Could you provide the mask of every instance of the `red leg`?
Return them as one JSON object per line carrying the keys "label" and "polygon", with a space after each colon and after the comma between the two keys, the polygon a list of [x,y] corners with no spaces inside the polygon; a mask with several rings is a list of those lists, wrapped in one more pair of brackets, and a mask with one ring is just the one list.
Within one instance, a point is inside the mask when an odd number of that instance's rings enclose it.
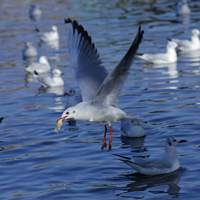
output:
{"label": "red leg", "polygon": [[106,137],[107,129],[106,124],[104,124],[105,128],[105,132],[103,142],[101,149],[103,150],[105,146],[106,148],[107,146],[106,141]]}
{"label": "red leg", "polygon": [[112,150],[112,126],[110,126],[110,137],[109,146],[109,150]]}

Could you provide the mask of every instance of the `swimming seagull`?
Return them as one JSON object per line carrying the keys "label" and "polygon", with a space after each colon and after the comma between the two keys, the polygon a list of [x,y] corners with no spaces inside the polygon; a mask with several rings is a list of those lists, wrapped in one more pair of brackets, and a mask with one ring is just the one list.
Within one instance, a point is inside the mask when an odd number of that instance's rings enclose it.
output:
{"label": "swimming seagull", "polygon": [[40,74],[41,73],[45,73],[49,72],[51,68],[49,64],[48,59],[47,60],[46,56],[41,56],[39,60],[39,63],[34,62],[29,65],[28,65],[25,67],[23,68],[28,72],[34,74],[34,70],[35,71]]}
{"label": "swimming seagull", "polygon": [[40,19],[42,14],[42,12],[39,6],[37,5],[31,5],[29,12],[29,15],[31,19],[36,21]]}
{"label": "swimming seagull", "polygon": [[130,48],[124,57],[121,61],[109,75],[105,67],[103,66],[96,48],[91,38],[81,25],[78,24],[76,20],[67,19],[65,21],[67,29],[67,34],[70,57],[71,71],[76,80],[77,81],[82,93],[83,102],[80,103],[73,107],[71,107],[65,110],[62,115],[57,121],[57,124],[66,119],[73,119],[77,121],[88,121],[96,123],[103,123],[105,127],[105,131],[102,148],[106,147],[106,134],[107,130],[106,123],[108,123],[110,127],[110,133],[109,150],[113,149],[112,148],[112,128],[111,123],[113,123],[123,119],[131,119],[140,122],[144,122],[144,120],[137,116],[133,116],[126,113],[117,107],[118,98],[129,74],[134,58],[136,52],[142,39],[144,31],[141,31],[141,27],[139,27],[138,32]]}
{"label": "swimming seagull", "polygon": [[53,76],[51,77],[50,75],[46,74],[38,74],[37,71],[34,71],[34,75],[42,86],[45,87],[57,87],[64,86],[64,82],[62,78],[59,76],[64,74],[58,69],[54,69],[53,72]]}
{"label": "swimming seagull", "polygon": [[67,109],[68,108],[76,105],[81,102],[82,102],[82,96],[80,95],[76,95],[75,89],[71,88],[70,88],[68,92],[65,93],[65,95],[69,95],[68,96],[66,100],[66,104],[65,108]]}
{"label": "swimming seagull", "polygon": [[37,31],[39,36],[41,40],[41,41],[45,42],[49,43],[48,42],[56,40],[59,40],[59,36],[58,31],[56,26],[52,26],[52,30],[49,32],[42,33],[37,27],[36,30]]}
{"label": "swimming seagull", "polygon": [[189,15],[190,13],[191,12],[189,7],[187,3],[187,0],[183,0],[176,3],[176,14],[177,16],[182,15]]}
{"label": "swimming seagull", "polygon": [[150,54],[146,53],[142,54],[138,54],[138,57],[147,61],[151,63],[158,64],[173,63],[177,61],[177,54],[175,49],[178,47],[178,44],[173,41],[172,42],[169,38],[168,40],[169,40],[166,48],[167,52],[166,53],[154,54]]}
{"label": "swimming seagull", "polygon": [[38,55],[37,51],[34,46],[33,46],[31,42],[26,42],[25,45],[25,49],[23,49],[22,54],[23,54],[23,58],[32,57],[36,57]]}
{"label": "swimming seagull", "polygon": [[171,40],[177,43],[179,45],[178,50],[182,52],[190,51],[195,50],[199,50],[200,48],[200,42],[199,38],[200,32],[198,29],[193,29],[191,32],[191,41],[187,40],[173,39]]}
{"label": "swimming seagull", "polygon": [[[134,158],[134,160],[132,162],[129,158],[122,161],[132,167],[133,169],[142,174],[149,175],[155,175],[169,173],[179,169],[180,165],[179,161],[176,155],[176,146],[181,143],[186,142],[188,141],[184,140],[177,140],[176,138],[172,137],[168,137],[165,143],[165,153],[163,158],[159,159],[150,159]],[[113,154],[125,159],[126,157],[121,156],[116,154]]]}
{"label": "swimming seagull", "polygon": [[121,136],[126,137],[144,137],[146,134],[144,129],[141,123],[130,119],[126,119],[128,120],[121,120]]}

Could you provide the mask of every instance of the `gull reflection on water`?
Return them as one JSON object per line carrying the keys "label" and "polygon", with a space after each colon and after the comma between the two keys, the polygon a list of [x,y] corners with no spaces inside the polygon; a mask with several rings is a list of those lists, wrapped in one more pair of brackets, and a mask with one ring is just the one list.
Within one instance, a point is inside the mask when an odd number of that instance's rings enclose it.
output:
{"label": "gull reflection on water", "polygon": [[167,74],[171,77],[169,78],[176,78],[178,77],[177,62],[173,63],[163,64],[155,64],[149,63],[151,64],[146,64],[145,67],[152,68],[168,68],[168,71],[164,72],[161,73],[163,74]]}
{"label": "gull reflection on water", "polygon": [[56,95],[64,95],[64,86],[56,87],[45,87],[41,86],[38,90],[38,93],[36,94],[47,93],[52,93]]}
{"label": "gull reflection on water", "polygon": [[41,41],[39,42],[38,46],[44,45],[48,45],[49,46],[53,49],[57,51],[58,49],[59,51],[59,40],[53,40],[49,41],[45,41],[47,42]]}
{"label": "gull reflection on water", "polygon": [[190,23],[190,14],[186,14],[182,15],[178,15],[177,17],[177,20],[179,23],[188,24]]}
{"label": "gull reflection on water", "polygon": [[[180,169],[176,171],[168,174],[157,175],[155,176],[148,176],[142,175],[138,173],[123,175],[126,179],[129,179],[129,181],[133,182],[126,185],[128,186],[121,188],[123,192],[118,193],[117,196],[130,197],[133,195],[133,192],[137,192],[137,196],[139,191],[148,191],[149,193],[158,194],[164,194],[175,195],[173,196],[177,198],[180,190],[181,189],[177,184],[180,182],[181,178],[177,175],[182,171],[184,170]],[[166,191],[163,189],[159,189],[161,188],[157,186],[166,186],[164,185],[168,186],[168,189]],[[134,194],[134,198],[142,198],[140,197],[135,197],[135,195]],[[144,193],[142,193],[141,194],[144,198]],[[149,189],[152,188],[152,190]]]}
{"label": "gull reflection on water", "polygon": [[142,148],[144,144],[145,137],[134,138],[126,137],[121,137],[122,144],[121,148],[126,149],[124,148],[129,148],[131,147],[133,149],[137,149],[137,151],[141,151],[139,152],[146,151]]}

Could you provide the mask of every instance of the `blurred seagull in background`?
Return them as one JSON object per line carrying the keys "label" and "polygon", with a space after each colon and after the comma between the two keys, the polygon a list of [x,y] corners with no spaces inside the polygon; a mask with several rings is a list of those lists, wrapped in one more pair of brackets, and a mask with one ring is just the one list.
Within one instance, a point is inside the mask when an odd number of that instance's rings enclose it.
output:
{"label": "blurred seagull in background", "polygon": [[134,158],[134,160],[132,162],[130,158],[125,157],[115,154],[113,154],[120,157],[124,159],[120,161],[122,161],[130,166],[139,173],[146,175],[156,175],[161,174],[170,173],[180,168],[180,164],[176,154],[176,146],[181,143],[186,142],[188,141],[184,140],[177,140],[177,139],[173,137],[168,137],[165,143],[165,153],[163,158],[159,159],[152,159]]}
{"label": "blurred seagull in background", "polygon": [[177,16],[182,15],[189,15],[190,13],[191,12],[189,7],[187,3],[187,0],[183,0],[176,3],[176,14]]}
{"label": "blurred seagull in background", "polygon": [[43,32],[45,33],[40,32],[40,31],[37,27],[36,30],[42,42],[48,42],[56,40],[59,40],[59,36],[58,31],[56,26],[52,26],[52,30],[49,32]]}
{"label": "blurred seagull in background", "polygon": [[175,42],[179,45],[178,47],[178,51],[185,52],[187,51],[198,50],[200,49],[200,42],[199,38],[200,32],[198,29],[193,29],[191,32],[191,41],[187,40],[173,39],[171,40]]}
{"label": "blurred seagull in background", "polygon": [[141,123],[130,119],[126,119],[128,120],[121,120],[121,136],[124,137],[144,137],[146,134],[144,129]]}
{"label": "blurred seagull in background", "polygon": [[38,54],[36,49],[32,44],[31,42],[26,42],[25,45],[25,50],[24,48],[22,52],[23,58],[32,57],[36,57]]}
{"label": "blurred seagull in background", "polygon": [[42,12],[39,6],[37,5],[31,5],[29,12],[29,15],[32,20],[36,21],[40,19],[42,14]]}
{"label": "blurred seagull in background", "polygon": [[34,70],[35,71],[40,74],[41,73],[45,73],[49,72],[51,68],[49,64],[48,59],[47,60],[46,56],[41,56],[39,60],[39,63],[34,62],[29,65],[28,65],[25,67],[23,68],[28,72],[34,74]]}
{"label": "blurred seagull in background", "polygon": [[178,44],[173,41],[172,42],[169,38],[168,41],[169,39],[166,49],[167,52],[166,53],[154,54],[147,54],[149,53],[139,54],[139,53],[137,54],[139,58],[143,59],[151,63],[158,64],[172,63],[177,62],[177,54],[175,49],[178,47]]}
{"label": "blurred seagull in background", "polygon": [[64,82],[62,78],[59,76],[64,74],[58,69],[54,69],[53,72],[53,76],[51,77],[50,75],[46,74],[40,74],[36,72],[38,71],[34,71],[34,75],[36,79],[37,77],[38,82],[44,87],[57,87],[64,86]]}
{"label": "blurred seagull in background", "polygon": [[82,93],[83,101],[75,106],[69,108],[64,111],[62,115],[57,121],[57,125],[61,124],[63,120],[69,119],[73,119],[77,121],[88,121],[96,123],[100,123],[104,124],[105,128],[105,132],[102,147],[103,150],[106,145],[106,136],[107,130],[106,123],[108,123],[110,127],[110,133],[109,150],[113,149],[112,148],[112,128],[111,123],[113,123],[123,119],[131,119],[142,123],[146,122],[143,119],[137,116],[133,116],[126,113],[117,107],[118,98],[129,74],[134,58],[134,56],[141,42],[143,36],[143,32],[139,26],[138,32],[130,48],[119,64],[115,68],[109,75],[104,65],[103,66],[96,48],[91,38],[81,25],[78,24],[76,20],[67,19],[65,21],[67,29],[67,34],[70,57],[70,63],[71,71],[77,81]]}

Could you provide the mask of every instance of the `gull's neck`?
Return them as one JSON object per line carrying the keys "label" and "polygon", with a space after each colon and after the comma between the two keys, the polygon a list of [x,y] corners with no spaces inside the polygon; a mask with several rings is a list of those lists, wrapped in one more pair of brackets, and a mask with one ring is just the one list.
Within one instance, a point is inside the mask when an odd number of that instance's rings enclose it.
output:
{"label": "gull's neck", "polygon": [[200,43],[199,36],[193,35],[191,37],[191,41],[193,45],[198,46],[200,47]]}
{"label": "gull's neck", "polygon": [[178,160],[177,157],[176,152],[176,148],[174,147],[165,146],[165,153],[164,158],[168,160]]}
{"label": "gull's neck", "polygon": [[169,61],[173,62],[177,61],[177,54],[174,48],[167,47],[167,52],[169,59]]}

